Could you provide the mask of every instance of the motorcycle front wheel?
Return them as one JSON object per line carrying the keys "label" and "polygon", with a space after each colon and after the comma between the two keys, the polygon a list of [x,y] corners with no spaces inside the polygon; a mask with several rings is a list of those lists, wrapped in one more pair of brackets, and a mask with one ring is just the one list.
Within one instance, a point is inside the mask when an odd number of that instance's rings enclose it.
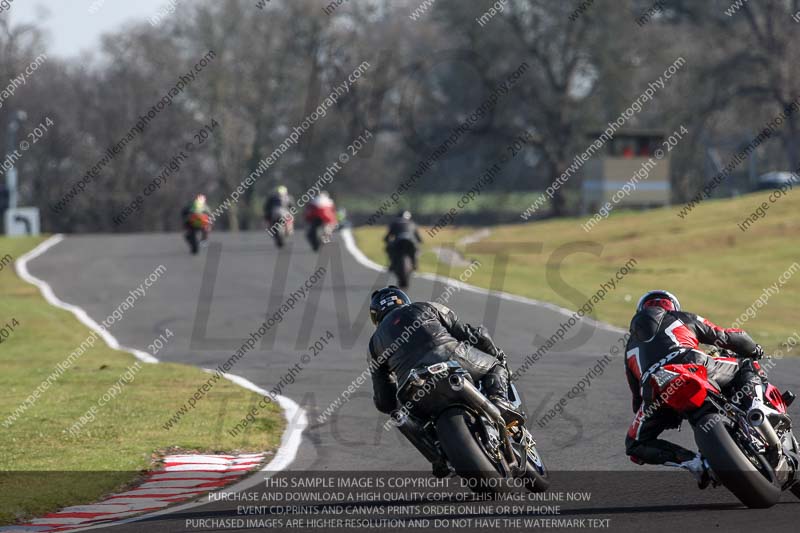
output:
{"label": "motorcycle front wheel", "polygon": [[548,489],[550,484],[549,473],[537,449],[533,446],[527,453],[527,462],[525,476],[525,482],[527,490],[537,493],[544,492]]}

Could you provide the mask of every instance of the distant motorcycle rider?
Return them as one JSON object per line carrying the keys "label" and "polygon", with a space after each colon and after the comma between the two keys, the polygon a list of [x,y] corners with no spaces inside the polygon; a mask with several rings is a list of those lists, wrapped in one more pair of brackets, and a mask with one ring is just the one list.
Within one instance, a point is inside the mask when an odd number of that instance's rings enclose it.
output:
{"label": "distant motorcycle rider", "polygon": [[295,200],[288,192],[288,188],[283,185],[279,185],[275,190],[267,199],[265,203],[264,210],[265,219],[270,227],[279,222],[289,225],[291,222],[291,213],[290,209],[295,205]]}
{"label": "distant motorcycle rider", "polygon": [[417,269],[418,244],[423,242],[416,223],[412,220],[412,216],[410,212],[406,210],[399,213],[397,217],[389,224],[388,231],[384,238],[386,245],[386,251],[391,259],[397,251],[397,245],[402,242],[407,242],[411,248],[412,252],[411,256],[414,270]]}
{"label": "distant motorcycle rider", "polygon": [[[435,302],[412,302],[402,290],[392,285],[371,293],[370,316],[377,329],[369,341],[369,366],[371,373],[376,408],[383,413],[394,415],[399,407],[397,397],[398,388],[404,384],[413,369],[451,360],[457,361],[470,375],[475,383],[482,383],[484,393],[498,407],[505,417],[516,419],[523,417],[508,401],[509,374],[505,364],[505,354],[497,347],[484,327],[475,327],[460,321],[450,308]],[[427,457],[418,444],[421,427],[412,420],[402,433]],[[448,466],[440,461],[433,464],[433,474],[440,478],[449,474]]]}
{"label": "distant motorcycle rider", "polygon": [[181,215],[183,220],[184,226],[187,230],[200,229],[202,234],[202,241],[204,242],[208,239],[208,235],[210,226],[209,218],[211,214],[210,208],[208,207],[206,198],[204,194],[197,194],[191,202],[181,210]]}
{"label": "distant motorcycle rider", "polygon": [[[658,437],[665,430],[679,427],[682,421],[681,416],[655,398],[649,378],[661,366],[668,364],[702,364],[707,370],[709,380],[724,391],[749,391],[747,398],[753,405],[762,404],[766,380],[766,374],[754,365],[752,361],[763,358],[763,349],[746,333],[740,329],[722,328],[698,315],[682,311],[678,298],[666,291],[657,290],[646,293],[639,301],[636,312],[630,324],[630,337],[626,349],[625,371],[633,399],[632,409],[636,414],[626,436],[626,452],[633,462],[640,464],[659,464],[687,469],[694,475],[701,489],[711,482],[707,463],[700,455]],[[714,358],[697,349],[700,343],[717,346],[736,353],[738,358]]]}
{"label": "distant motorcycle rider", "polygon": [[335,204],[326,191],[321,191],[317,196],[313,198],[306,208],[305,213],[305,217],[306,221],[313,224],[332,225],[337,225],[338,219]]}
{"label": "distant motorcycle rider", "polygon": [[317,196],[313,198],[305,208],[304,217],[308,225],[306,235],[309,243],[313,251],[318,251],[321,245],[329,243],[332,237],[333,231],[337,228],[338,222],[336,207],[333,201],[326,191],[321,191]]}

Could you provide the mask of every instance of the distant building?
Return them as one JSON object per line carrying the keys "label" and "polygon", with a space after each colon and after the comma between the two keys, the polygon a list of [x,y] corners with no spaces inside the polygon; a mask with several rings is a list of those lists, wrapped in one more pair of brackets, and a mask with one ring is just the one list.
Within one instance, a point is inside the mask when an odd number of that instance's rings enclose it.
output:
{"label": "distant building", "polygon": [[[671,194],[671,186],[669,178],[669,155],[663,145],[665,137],[664,132],[652,130],[619,130],[605,145],[602,150],[586,163],[583,169],[582,198],[582,207],[585,212],[593,212],[609,201],[616,207],[634,207],[639,208],[664,206],[670,204]],[[600,137],[600,133],[589,135],[591,142]],[[625,188],[625,195],[620,193]]]}

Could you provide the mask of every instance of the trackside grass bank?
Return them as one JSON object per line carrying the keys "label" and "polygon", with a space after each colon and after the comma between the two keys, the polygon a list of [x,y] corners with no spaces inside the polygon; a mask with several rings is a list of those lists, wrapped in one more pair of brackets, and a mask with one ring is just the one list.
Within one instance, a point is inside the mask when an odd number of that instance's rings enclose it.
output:
{"label": "trackside grass bank", "polygon": [[[691,222],[679,219],[675,206],[656,210],[615,212],[586,233],[581,227],[590,216],[523,224],[493,227],[489,237],[467,246],[455,244],[460,238],[475,232],[477,228],[448,228],[427,239],[420,263],[422,270],[448,272],[448,267],[440,265],[431,249],[436,246],[455,247],[467,257],[477,259],[490,268],[480,268],[470,279],[471,284],[490,288],[495,262],[501,254],[508,254],[506,272],[500,288],[505,291],[551,302],[574,311],[632,257],[637,261],[636,266],[596,308],[596,318],[626,329],[638,297],[647,290],[658,288],[670,290],[679,296],[683,306],[724,326],[738,326],[749,332],[770,351],[779,350],[800,328],[797,311],[797,297],[800,287],[800,192],[792,191],[770,204],[766,214],[742,231],[739,224],[765,202],[769,202],[769,192],[751,194],[731,200],[706,201],[694,214]],[[386,265],[382,242],[383,228],[360,228],[355,233],[359,247],[373,260]],[[449,267],[450,277],[457,277],[462,267]],[[412,297],[423,299],[431,295],[414,293],[412,283]]]}
{"label": "trackside grass bank", "polygon": [[[0,270],[0,459],[0,525],[44,514],[66,506],[94,502],[131,484],[143,472],[151,468],[165,450],[226,452],[275,450],[285,424],[278,407],[270,403],[244,433],[231,437],[226,429],[244,417],[260,397],[222,378],[197,406],[168,431],[161,426],[210,376],[198,368],[174,364],[140,364],[132,355],[110,349],[99,339],[92,346],[85,343],[91,332],[69,313],[51,306],[42,298],[38,289],[17,277],[12,263]],[[40,239],[0,239],[0,258],[10,256],[15,260],[34,247]],[[64,363],[84,343],[81,354]],[[154,339],[143,339],[139,346],[145,346]],[[30,401],[38,387],[41,393]],[[40,388],[46,380],[50,385]]]}

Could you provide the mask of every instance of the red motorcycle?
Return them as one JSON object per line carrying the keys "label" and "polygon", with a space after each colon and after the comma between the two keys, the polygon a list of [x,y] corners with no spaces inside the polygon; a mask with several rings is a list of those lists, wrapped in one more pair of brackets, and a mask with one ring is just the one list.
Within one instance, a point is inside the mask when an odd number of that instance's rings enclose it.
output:
{"label": "red motorcycle", "polygon": [[[755,407],[746,410],[734,399],[743,397],[743,391],[737,391],[728,398],[709,380],[705,366],[693,364],[666,364],[652,373],[649,378],[655,392],[654,397],[680,414],[691,423],[699,450],[710,466],[713,479],[727,488],[749,508],[767,508],[777,504],[783,490],[789,490],[800,499],[800,448],[792,430],[792,422],[786,412],[796,396],[788,391],[782,394],[774,385],[768,385],[764,394],[764,408]],[[760,370],[758,363],[753,364]]]}
{"label": "red motorcycle", "polygon": [[323,244],[328,244],[331,240],[333,232],[337,224],[337,218],[334,203],[321,206],[311,204],[306,208],[305,215],[305,219],[308,224],[306,236],[314,252],[318,251]]}
{"label": "red motorcycle", "polygon": [[[197,254],[199,249],[200,243],[206,241],[211,228],[211,222],[208,214],[191,213],[188,217],[186,224],[186,239],[189,244],[191,253],[193,254]],[[198,239],[198,233],[200,233],[200,237]]]}

